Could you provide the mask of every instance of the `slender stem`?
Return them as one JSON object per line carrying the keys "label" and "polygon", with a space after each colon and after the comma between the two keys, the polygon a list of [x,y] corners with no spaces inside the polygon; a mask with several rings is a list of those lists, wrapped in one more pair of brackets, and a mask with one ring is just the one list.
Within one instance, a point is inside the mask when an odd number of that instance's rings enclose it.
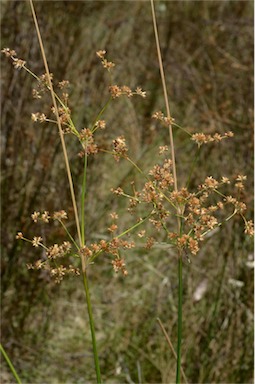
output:
{"label": "slender stem", "polygon": [[[69,182],[69,184],[72,200],[73,205],[76,224],[78,237],[79,238],[79,242],[81,245],[81,235],[80,226],[77,207],[75,196],[74,189],[71,172],[65,142],[60,119],[58,111],[56,99],[51,80],[49,68],[45,53],[44,47],[35,11],[32,0],[30,0],[30,5],[37,34],[38,38],[43,59],[44,64],[48,79],[52,100],[56,113],[57,120],[59,132],[60,137],[64,156],[66,169]],[[85,262],[83,258],[81,258],[83,272],[85,269]]]}
{"label": "slender stem", "polygon": [[12,373],[15,378],[17,382],[17,383],[21,384],[21,381],[14,367],[5,350],[3,346],[2,345],[1,343],[0,346],[0,350],[4,357],[12,372]]}
{"label": "slender stem", "polygon": [[160,47],[159,40],[157,24],[154,6],[154,0],[151,0],[152,17],[153,21],[155,37],[157,49],[159,66],[160,67],[160,71],[162,83],[164,95],[165,103],[167,114],[167,116],[169,120],[169,135],[171,151],[172,166],[173,168],[174,188],[176,192],[178,190],[177,181],[177,176],[175,158],[175,152],[174,147],[173,134],[171,120],[171,116],[168,97],[165,78],[163,65]]}
{"label": "slender stem", "polygon": [[100,119],[102,115],[108,107],[112,99],[111,97],[110,97],[105,104],[96,117],[92,125],[93,129],[95,126],[96,122]]}
{"label": "slender stem", "polygon": [[86,294],[87,308],[88,310],[90,327],[92,340],[94,358],[96,373],[97,379],[97,383],[101,383],[101,376],[97,348],[95,333],[94,321],[92,312],[92,308],[91,304],[90,295],[86,270],[83,273],[83,279],[84,287]]}
{"label": "slender stem", "polygon": [[182,296],[183,292],[182,281],[182,254],[179,255],[178,266],[178,332],[177,353],[177,361],[176,380],[176,384],[180,384],[181,376],[181,352],[182,332]]}
{"label": "slender stem", "polygon": [[72,242],[78,251],[80,250],[80,248],[77,243],[76,243],[74,239],[70,233],[66,226],[63,222],[62,220],[59,220],[60,223],[69,237]]}
{"label": "slender stem", "polygon": [[[163,88],[165,103],[167,114],[169,121],[169,133],[171,152],[171,156],[173,171],[174,185],[174,189],[177,193],[178,189],[176,165],[175,160],[175,153],[171,120],[171,117],[169,103],[163,66],[158,33],[157,24],[154,6],[154,0],[151,0],[152,17],[153,21],[155,37],[157,49],[159,66],[160,70],[162,84]],[[177,362],[176,383],[179,384],[181,376],[181,350],[182,328],[182,256],[181,251],[179,255],[178,266],[178,276],[179,280],[178,295],[178,333],[177,356]],[[177,220],[178,230],[180,237],[182,234],[182,222],[180,217],[181,213],[181,208],[177,206]]]}
{"label": "slender stem", "polygon": [[82,187],[81,206],[81,235],[82,245],[86,244],[85,243],[85,206],[86,190],[87,176],[87,172],[88,156],[85,152],[84,161],[83,181]]}

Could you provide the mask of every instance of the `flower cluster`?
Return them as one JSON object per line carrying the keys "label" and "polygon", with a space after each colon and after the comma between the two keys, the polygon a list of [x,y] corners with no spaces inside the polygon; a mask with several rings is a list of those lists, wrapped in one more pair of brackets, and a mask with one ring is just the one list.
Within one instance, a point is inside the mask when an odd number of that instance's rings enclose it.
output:
{"label": "flower cluster", "polygon": [[[58,113],[59,117],[62,127],[64,133],[69,133],[72,131],[69,125],[71,114],[71,110],[67,107],[58,107]],[[54,115],[56,115],[56,111],[54,107],[51,108],[51,109]]]}
{"label": "flower cluster", "polygon": [[219,142],[223,140],[224,139],[233,137],[234,135],[232,131],[227,131],[229,132],[224,133],[224,135],[218,134],[220,133],[214,133],[216,134],[212,135],[201,133],[196,133],[192,135],[191,140],[195,141],[198,145],[199,147],[203,144],[209,143],[212,142]]}
{"label": "flower cluster", "polygon": [[46,256],[47,254],[48,259],[54,259],[58,258],[63,257],[71,251],[71,243],[67,241],[60,245],[56,244],[55,244],[47,249]]}
{"label": "flower cluster", "polygon": [[[22,232],[18,232],[15,239],[21,239],[31,243],[36,248],[40,247],[44,250],[43,257],[37,260],[33,263],[28,263],[27,266],[28,269],[39,270],[45,270],[49,276],[53,278],[56,283],[60,283],[63,279],[65,275],[79,275],[80,273],[79,269],[70,264],[67,267],[62,264],[58,264],[58,259],[66,259],[71,252],[72,247],[70,242],[65,241],[61,244],[55,244],[49,247],[43,244],[43,240],[41,236],[36,236],[31,240],[24,237]],[[37,222],[40,216],[39,212],[34,212],[34,221]],[[59,213],[56,212],[57,217]],[[60,216],[63,217],[63,215]]]}
{"label": "flower cluster", "polygon": [[98,148],[94,141],[93,131],[88,128],[85,128],[81,130],[80,135],[80,139],[82,143],[84,151],[85,152],[80,152],[78,156],[83,157],[85,153],[88,155],[92,154],[96,154],[98,152]]}
{"label": "flower cluster", "polygon": [[124,159],[127,155],[128,150],[124,136],[120,136],[113,140],[113,149],[114,159],[118,162],[121,157],[124,157]]}
{"label": "flower cluster", "polygon": [[114,63],[109,61],[105,58],[106,52],[106,50],[100,50],[96,52],[97,56],[99,57],[104,68],[105,68],[109,71],[116,66],[115,65]]}
{"label": "flower cluster", "polygon": [[61,221],[67,219],[67,213],[63,210],[59,210],[61,211],[56,211],[50,216],[49,212],[47,211],[42,212],[36,211],[35,210],[31,216],[32,220],[36,223],[41,220],[42,221],[45,223],[49,223],[49,219]]}
{"label": "flower cluster", "polygon": [[152,116],[152,118],[153,118],[160,121],[167,126],[171,125],[175,120],[174,118],[170,117],[168,117],[164,116],[163,112],[159,111],[155,112]]}
{"label": "flower cluster", "polygon": [[[134,248],[135,244],[133,241],[129,242],[118,237],[114,237],[109,241],[101,240],[97,243],[91,243],[93,244],[83,246],[80,250],[80,255],[84,257],[87,265],[91,263],[98,256],[103,253],[112,255],[115,258],[112,262],[115,271],[121,270],[124,275],[127,275],[127,272],[125,268],[124,259],[120,257],[120,251],[129,249]],[[116,267],[119,266],[119,268]]]}
{"label": "flower cluster", "polygon": [[86,128],[82,129],[79,133],[79,139],[82,145],[83,149],[79,154],[80,157],[82,157],[86,154],[88,155],[92,154],[96,154],[98,151],[98,147],[96,143],[95,144],[94,134],[98,129],[102,130],[106,128],[106,124],[105,120],[97,120],[94,125],[92,129],[88,128]]}
{"label": "flower cluster", "polygon": [[24,67],[26,63],[27,62],[23,60],[16,57],[17,55],[15,51],[9,48],[5,48],[0,51],[4,54],[5,54],[6,57],[10,57],[13,61],[14,68],[16,69],[20,69]]}
{"label": "flower cluster", "polygon": [[[245,223],[245,233],[253,236],[253,225],[252,221],[247,221],[244,216],[246,205],[237,198],[224,194],[221,189],[232,182],[225,176],[219,181],[211,176],[206,177],[203,183],[199,186],[195,192],[191,192],[185,187],[175,190],[172,169],[172,164],[171,160],[167,159],[161,164],[156,164],[148,173],[147,179],[140,192],[135,190],[133,196],[126,193],[120,188],[111,191],[117,195],[121,195],[129,198],[129,210],[133,213],[135,208],[142,204],[146,204],[150,206],[150,212],[148,220],[157,231],[163,231],[168,243],[174,246],[180,251],[189,252],[194,255],[199,251],[200,244],[208,233],[221,225],[237,214],[241,215]],[[170,216],[177,216],[182,224],[182,233],[170,231],[171,223]],[[232,181],[239,190],[244,188],[243,182],[246,180],[246,176],[238,175]],[[147,237],[146,248],[150,248],[153,244],[153,237]],[[230,204],[233,209],[223,218],[222,210],[226,207],[226,213]],[[148,229],[139,232],[139,237],[143,239]]]}
{"label": "flower cluster", "polygon": [[43,113],[36,112],[38,113],[33,113],[31,114],[31,118],[33,122],[37,122],[39,121],[41,123],[45,122],[47,119],[46,115]]}
{"label": "flower cluster", "polygon": [[127,96],[129,98],[135,95],[138,95],[144,98],[146,97],[146,92],[144,91],[139,87],[136,88],[135,91],[133,91],[127,86],[126,85],[122,86],[115,85],[111,85],[110,87],[109,85],[109,91],[113,99],[117,98],[123,95]]}

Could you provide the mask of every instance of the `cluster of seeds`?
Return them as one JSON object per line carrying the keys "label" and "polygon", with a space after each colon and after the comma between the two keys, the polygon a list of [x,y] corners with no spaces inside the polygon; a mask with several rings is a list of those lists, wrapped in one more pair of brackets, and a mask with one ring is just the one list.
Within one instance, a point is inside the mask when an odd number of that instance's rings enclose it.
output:
{"label": "cluster of seeds", "polygon": [[[247,176],[239,175],[231,181],[224,176],[220,181],[209,175],[195,191],[190,191],[185,186],[177,190],[174,186],[174,179],[171,159],[167,159],[156,165],[145,175],[128,156],[128,149],[124,136],[119,136],[112,141],[113,149],[105,152],[111,153],[117,162],[122,158],[132,163],[139,172],[145,176],[145,182],[140,189],[136,190],[134,181],[132,185],[134,194],[125,193],[121,187],[111,191],[116,195],[123,196],[129,199],[128,211],[132,214],[141,206],[143,212],[149,210],[146,219],[141,219],[140,214],[137,222],[131,229],[140,226],[147,220],[150,225],[144,229],[139,228],[138,237],[144,241],[147,249],[153,247],[156,242],[157,237],[151,236],[150,227],[163,233],[167,243],[177,248],[181,254],[187,252],[196,255],[207,233],[220,226],[238,213],[243,218],[245,225],[245,233],[252,236],[254,232],[253,222],[245,219],[246,205],[240,199],[222,192],[223,186],[233,183],[240,197]],[[47,270],[58,284],[66,274],[72,274],[79,275],[79,271],[75,266],[59,264],[59,260],[67,259],[71,256],[80,257],[89,265],[102,253],[113,256],[112,265],[115,272],[121,271],[125,277],[127,272],[122,252],[135,246],[134,242],[125,240],[121,238],[127,231],[117,236],[118,227],[117,222],[118,216],[115,212],[111,214],[112,222],[107,229],[111,237],[110,241],[102,240],[79,248],[68,232],[63,222],[67,217],[66,211],[58,211],[50,215],[48,211],[40,212],[35,211],[31,216],[33,221],[47,223],[56,220],[63,226],[77,249],[76,253],[72,253],[72,246],[69,241],[65,241],[61,244],[45,245],[42,236],[34,236],[31,240],[24,237],[22,232],[18,232],[16,238],[25,240],[37,248],[41,247],[43,256],[33,264],[28,264],[28,269]],[[51,110],[54,116],[58,116],[64,133],[72,133],[77,137],[82,147],[81,157],[97,153],[99,149],[95,142],[94,135],[97,129],[105,129],[106,125],[105,121],[98,119],[91,128],[76,129],[71,118],[71,111],[68,105],[69,95],[66,91],[70,84],[66,79],[57,84],[61,95],[55,94],[58,104],[57,112],[53,106]],[[112,100],[124,96],[130,98],[136,95],[146,98],[146,93],[138,86],[134,91],[126,85],[120,86],[115,84],[108,87]],[[203,144],[222,141],[224,139],[232,137],[234,133],[230,131],[223,134],[216,133],[212,135],[201,133],[189,134],[191,138],[199,147]],[[49,78],[44,74],[38,77],[33,75],[37,80],[37,85],[33,90],[33,98],[40,99],[44,93],[50,89]],[[26,66],[26,62],[18,58],[15,51],[5,47],[2,52],[13,61],[14,67],[18,69],[22,68],[31,74],[30,70]],[[106,60],[106,50],[101,50],[96,53],[104,67],[110,72],[116,66],[113,62]],[[176,125],[173,118],[164,116],[163,112],[159,111],[154,113],[152,117],[160,121],[166,126]],[[56,123],[56,121],[47,117],[44,113],[36,112],[31,115],[32,121],[42,123],[46,121]],[[173,231],[171,217],[178,217],[182,230]],[[162,155],[168,151],[168,146],[161,146],[158,153]],[[232,209],[228,215],[222,218],[222,210],[229,211],[229,205]],[[50,74],[50,82],[54,76]]]}
{"label": "cluster of seeds", "polygon": [[109,61],[105,58],[106,52],[106,50],[100,50],[96,52],[97,56],[99,57],[104,68],[105,68],[109,71],[116,66],[115,65],[114,63]]}
{"label": "cluster of seeds", "polygon": [[[127,271],[125,267],[124,259],[120,255],[121,251],[124,251],[135,247],[135,243],[132,241],[130,242],[126,240],[121,239],[117,237],[113,237],[110,241],[102,240],[96,243],[93,243],[89,245],[86,245],[80,249],[81,256],[84,256],[87,265],[94,261],[94,259],[98,257],[102,253],[111,255],[115,258],[112,262],[115,272],[121,271],[126,277]],[[114,230],[114,232],[117,228],[117,224]]]}
{"label": "cluster of seeds", "polygon": [[61,221],[64,220],[68,219],[66,211],[62,210],[59,211],[55,211],[50,217],[50,215],[48,211],[41,212],[37,211],[34,211],[31,215],[32,220],[36,223],[41,220],[42,221],[45,223],[49,223],[49,219]]}
{"label": "cluster of seeds", "polygon": [[26,61],[23,60],[18,58],[17,57],[16,51],[9,48],[5,48],[0,51],[4,54],[5,54],[6,57],[10,57],[13,61],[14,68],[16,69],[20,69],[24,67],[25,67]]}
{"label": "cluster of seeds", "polygon": [[126,144],[126,140],[125,140],[124,136],[120,136],[113,140],[113,154],[114,158],[117,162],[121,159],[119,158],[126,158],[127,156],[128,148]]}
{"label": "cluster of seeds", "polygon": [[195,141],[198,145],[199,147],[203,144],[209,143],[212,142],[219,142],[223,140],[224,139],[233,137],[234,135],[232,131],[227,131],[229,132],[224,133],[224,135],[218,134],[220,133],[214,133],[216,134],[212,135],[201,133],[196,133],[192,135],[191,140]]}
{"label": "cluster of seeds", "polygon": [[[41,236],[34,236],[32,240],[25,238],[22,232],[18,232],[15,239],[21,239],[32,244],[36,248],[41,247],[43,251],[43,256],[32,264],[31,263],[27,264],[27,269],[39,270],[43,270],[47,271],[49,276],[53,278],[56,283],[60,283],[65,275],[79,275],[80,273],[79,269],[74,266],[70,264],[66,266],[58,263],[63,259],[68,262],[68,257],[72,255],[72,246],[69,241],[65,241],[61,244],[56,244],[56,243],[49,247],[45,245]],[[52,220],[62,223],[62,221],[67,219],[67,213],[63,210],[54,212],[51,216],[48,211],[41,212],[37,211],[33,212],[31,215],[33,222],[37,223],[41,222],[48,223]]]}
{"label": "cluster of seeds", "polygon": [[124,86],[113,85],[109,86],[109,91],[111,95],[112,98],[114,99],[118,98],[123,95],[128,97],[129,98],[135,95],[138,95],[144,98],[146,97],[146,92],[144,91],[139,87],[136,88],[135,91],[132,91],[128,86]]}
{"label": "cluster of seeds", "polygon": [[[117,195],[121,195],[129,198],[129,210],[132,214],[137,206],[146,204],[149,205],[150,214],[148,220],[157,231],[163,231],[167,242],[181,251],[189,252],[194,255],[199,251],[200,244],[208,233],[228,220],[238,213],[243,218],[245,225],[245,233],[251,236],[254,234],[252,221],[247,221],[244,216],[246,205],[240,200],[229,195],[225,195],[221,190],[223,186],[232,183],[226,176],[219,181],[210,176],[205,179],[195,192],[191,192],[185,187],[175,190],[172,169],[172,164],[171,160],[167,159],[161,164],[156,164],[148,173],[145,184],[140,191],[134,191],[133,195],[124,192],[120,187],[111,191]],[[178,232],[174,232],[168,228],[173,226],[168,217],[175,215],[180,218],[182,225],[182,235]],[[244,182],[247,176],[239,175],[232,180],[235,187],[240,190],[244,189]],[[222,210],[229,205],[233,206],[231,212],[224,218],[222,218]],[[151,237],[147,237],[146,248],[150,248],[157,241]],[[144,237],[148,229],[139,232],[139,237]]]}
{"label": "cluster of seeds", "polygon": [[[199,147],[203,144],[214,142],[218,143],[224,139],[233,137],[234,135],[232,131],[228,131],[222,135],[218,133],[216,133],[212,135],[209,134],[199,133],[190,134],[191,138],[191,140],[195,142]],[[163,112],[159,111],[157,111],[152,115],[152,119],[153,118],[160,121],[165,125],[168,127],[170,125],[175,125],[175,121],[174,118],[164,116]]]}
{"label": "cluster of seeds", "polygon": [[79,135],[79,139],[82,145],[83,149],[79,154],[80,157],[83,157],[86,153],[87,155],[96,154],[98,151],[98,147],[96,143],[95,144],[94,134],[98,129],[102,130],[106,128],[106,124],[105,120],[97,120],[92,129],[88,128],[85,128],[80,131]]}

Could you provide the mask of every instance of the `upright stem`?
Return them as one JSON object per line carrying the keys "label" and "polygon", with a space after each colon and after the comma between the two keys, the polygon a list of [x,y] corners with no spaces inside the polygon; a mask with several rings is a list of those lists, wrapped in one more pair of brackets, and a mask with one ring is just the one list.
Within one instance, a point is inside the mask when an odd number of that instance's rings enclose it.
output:
{"label": "upright stem", "polygon": [[0,345],[0,350],[9,366],[18,384],[21,384],[21,381],[12,363],[3,346],[2,345],[1,343]]}
{"label": "upright stem", "polygon": [[93,350],[94,360],[96,372],[97,380],[97,384],[101,383],[101,376],[99,362],[98,354],[97,349],[95,333],[94,321],[92,311],[89,288],[88,284],[88,280],[87,275],[85,270],[83,273],[83,278],[84,288],[86,293],[87,309],[88,310],[90,327],[92,340]]}
{"label": "upright stem", "polygon": [[174,184],[174,188],[176,192],[178,190],[177,181],[177,176],[175,158],[175,151],[174,147],[173,134],[171,120],[171,116],[167,91],[165,78],[163,65],[160,47],[158,33],[157,24],[154,6],[154,0],[151,0],[151,4],[152,14],[154,29],[156,43],[157,49],[159,66],[160,70],[162,84],[163,88],[165,103],[167,114],[167,116],[169,120],[169,135],[171,151],[171,156],[173,172]]}
{"label": "upright stem", "polygon": [[[173,136],[169,103],[164,72],[160,47],[156,18],[154,6],[154,0],[151,0],[152,17],[153,21],[154,30],[157,49],[159,66],[160,70],[162,84],[163,88],[165,103],[167,114],[169,121],[169,133],[171,152],[171,156],[173,172],[174,184],[174,191],[178,192],[177,175],[175,157],[175,153]],[[178,277],[179,281],[178,294],[178,333],[177,356],[176,382],[176,383],[180,384],[181,370],[181,350],[182,328],[182,255],[180,252],[178,263]],[[180,207],[177,207],[177,222],[179,235],[181,238],[182,232],[182,223],[180,217],[181,211]]]}
{"label": "upright stem", "polygon": [[182,332],[182,296],[183,292],[182,281],[182,256],[180,253],[178,263],[178,332],[177,353],[177,359],[176,380],[176,384],[180,384],[181,376],[181,352]]}
{"label": "upright stem", "polygon": [[86,189],[87,174],[87,170],[88,156],[85,152],[84,163],[83,181],[82,188],[81,207],[81,237],[82,245],[86,244],[85,243],[85,207]]}
{"label": "upright stem", "polygon": [[[46,56],[42,39],[38,23],[37,18],[32,0],[30,0],[30,5],[37,34],[42,55],[45,69],[47,76],[51,94],[52,100],[56,115],[59,132],[60,137],[64,156],[65,163],[69,184],[70,191],[72,200],[75,218],[79,242],[81,245],[81,235],[80,226],[77,207],[75,196],[74,189],[71,172],[65,142],[58,110],[56,99],[51,79],[50,74],[49,68]],[[82,261],[82,267],[84,271],[85,266],[83,258]]]}

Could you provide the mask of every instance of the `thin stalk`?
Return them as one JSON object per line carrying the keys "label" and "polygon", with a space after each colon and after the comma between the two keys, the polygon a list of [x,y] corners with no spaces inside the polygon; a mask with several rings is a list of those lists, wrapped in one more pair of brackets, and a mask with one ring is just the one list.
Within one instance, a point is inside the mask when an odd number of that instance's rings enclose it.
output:
{"label": "thin stalk", "polygon": [[[65,142],[60,119],[58,111],[56,99],[51,80],[50,75],[48,64],[46,57],[42,39],[37,19],[35,11],[32,0],[30,0],[30,5],[37,34],[38,38],[43,59],[44,64],[48,79],[53,105],[56,112],[58,127],[63,151],[68,178],[69,184],[72,200],[73,205],[76,224],[79,241],[80,245],[82,243],[81,239],[81,235],[80,226],[77,207],[75,196],[74,189],[71,172]],[[83,272],[85,269],[85,262],[84,258],[81,258]]]}
{"label": "thin stalk", "polygon": [[97,382],[98,384],[101,383],[101,376],[97,348],[95,333],[94,321],[93,316],[91,302],[89,289],[87,275],[85,270],[83,273],[83,279],[84,287],[86,295],[87,306],[89,317],[90,328],[91,332],[93,349],[94,360],[96,372]]}
{"label": "thin stalk", "polygon": [[177,353],[177,359],[176,380],[176,384],[180,384],[181,382],[181,352],[182,332],[182,297],[183,293],[182,278],[182,256],[180,253],[178,263],[178,332]]}
{"label": "thin stalk", "polygon": [[112,99],[111,97],[110,97],[105,104],[96,117],[92,125],[92,127],[93,129],[96,123],[101,117],[102,115],[108,107],[108,106],[110,103]]}
{"label": "thin stalk", "polygon": [[[74,190],[73,182],[71,173],[67,151],[64,139],[64,135],[62,130],[61,123],[58,111],[56,98],[59,98],[54,94],[53,86],[51,81],[49,69],[46,57],[42,39],[39,28],[37,19],[32,0],[30,0],[30,5],[35,25],[40,46],[45,68],[47,74],[52,100],[56,113],[57,121],[65,162],[68,178],[72,201],[73,205],[76,224],[77,232],[78,237],[80,246],[82,246],[85,239],[84,230],[83,231],[83,240],[82,238],[78,212]],[[86,269],[85,256],[81,255],[81,260],[83,276],[84,287],[86,295],[87,307],[89,318],[91,333],[93,348],[95,364],[97,380],[97,383],[101,383],[101,378],[100,374],[99,361],[97,351],[95,333],[93,317],[89,291],[87,278],[86,273]],[[86,188],[83,188],[83,193],[84,195],[83,204],[85,199],[85,192]],[[74,127],[74,131],[77,132],[71,120],[70,122],[73,127]],[[84,184],[86,187],[86,179]],[[83,210],[83,216],[84,214],[84,208]],[[85,222],[83,218],[83,223]]]}
{"label": "thin stalk", "polygon": [[158,56],[158,60],[159,64],[162,83],[164,95],[166,111],[167,111],[167,116],[169,120],[169,133],[171,152],[171,157],[173,170],[174,186],[175,191],[178,191],[177,180],[176,166],[175,159],[175,152],[174,147],[173,134],[171,120],[171,116],[168,97],[165,78],[160,47],[159,41],[157,24],[154,6],[154,0],[151,0],[151,4],[152,14],[154,29],[156,43]]}
{"label": "thin stalk", "polygon": [[18,384],[21,384],[21,381],[13,365],[4,348],[1,343],[0,346],[0,350],[4,357],[12,372],[12,373],[16,380]]}
{"label": "thin stalk", "polygon": [[80,250],[80,248],[77,243],[76,243],[74,239],[70,233],[66,226],[63,222],[62,220],[59,220],[60,223],[69,237],[72,242],[78,251]]}
{"label": "thin stalk", "polygon": [[[177,176],[175,158],[175,153],[172,127],[170,110],[165,78],[160,46],[158,34],[157,24],[154,6],[154,0],[151,0],[152,17],[153,21],[154,30],[157,49],[160,72],[164,95],[166,111],[167,111],[167,116],[169,120],[169,133],[171,153],[171,157],[173,170],[174,186],[174,190],[178,193]],[[181,383],[180,382],[181,372],[181,351],[182,329],[182,266],[182,252],[179,253],[178,268],[178,326],[178,331],[177,354],[176,381],[177,384]],[[177,222],[179,235],[181,236],[182,232],[182,222],[180,217],[181,213],[181,208],[177,206]]]}
{"label": "thin stalk", "polygon": [[83,180],[82,187],[81,206],[81,237],[82,245],[86,244],[85,243],[85,207],[86,191],[87,175],[87,171],[88,157],[87,153],[85,153],[84,160]]}

